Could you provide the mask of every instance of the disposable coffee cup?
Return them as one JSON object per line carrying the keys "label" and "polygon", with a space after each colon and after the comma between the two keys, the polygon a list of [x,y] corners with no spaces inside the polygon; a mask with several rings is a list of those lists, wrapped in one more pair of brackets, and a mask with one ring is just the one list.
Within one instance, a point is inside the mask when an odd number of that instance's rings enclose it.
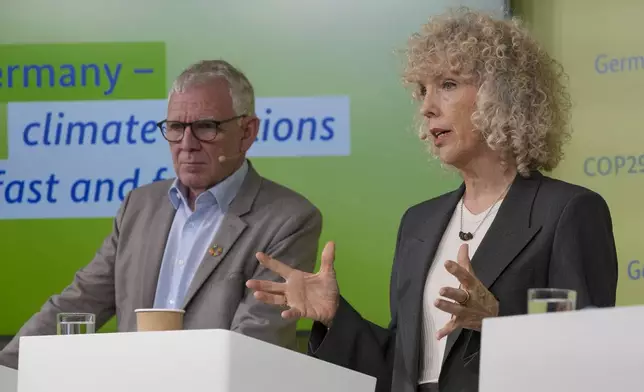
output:
{"label": "disposable coffee cup", "polygon": [[183,318],[185,311],[181,309],[136,309],[137,331],[141,332],[150,331],[166,331],[183,330]]}

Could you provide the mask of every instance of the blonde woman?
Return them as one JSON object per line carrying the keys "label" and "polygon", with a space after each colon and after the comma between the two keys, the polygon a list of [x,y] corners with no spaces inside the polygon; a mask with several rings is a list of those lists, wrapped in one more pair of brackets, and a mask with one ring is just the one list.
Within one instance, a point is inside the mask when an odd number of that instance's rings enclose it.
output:
{"label": "blonde woman", "polygon": [[609,209],[601,196],[587,189],[544,176],[539,172],[553,170],[563,157],[562,146],[568,137],[569,99],[562,83],[563,71],[516,20],[498,20],[466,9],[432,18],[409,42],[405,80],[414,86],[424,123],[421,135],[442,163],[460,172],[463,182],[458,189],[409,208],[402,218],[397,240],[390,287],[391,324],[385,329],[362,318],[340,294],[333,267],[335,255],[333,242],[324,247],[320,272],[311,274],[295,270],[264,254],[257,254],[260,262],[286,279],[283,283],[253,280],[247,283],[259,300],[286,307],[282,317],[305,317],[315,320],[309,346],[311,356],[378,377],[378,392],[453,391],[477,391],[482,319],[526,313],[528,288],[551,287],[577,290],[577,307],[615,305],[617,278],[617,259]]}

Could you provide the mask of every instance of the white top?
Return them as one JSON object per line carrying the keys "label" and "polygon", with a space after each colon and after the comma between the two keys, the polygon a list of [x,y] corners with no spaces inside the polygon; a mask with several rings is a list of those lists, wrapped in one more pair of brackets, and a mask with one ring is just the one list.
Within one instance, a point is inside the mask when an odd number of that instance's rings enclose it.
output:
{"label": "white top", "polygon": [[[443,360],[447,337],[437,341],[436,334],[450,319],[452,315],[435,307],[434,302],[439,297],[438,293],[441,288],[446,286],[458,288],[460,284],[458,280],[445,269],[444,265],[447,260],[457,261],[458,248],[464,243],[459,236],[461,221],[461,199],[456,208],[440,242],[427,278],[423,296],[423,307],[421,360],[418,384],[430,382],[434,383],[438,382]],[[470,259],[474,256],[475,252],[494,219],[501,204],[501,199],[486,210],[476,215],[472,214],[467,208],[463,208],[463,231],[473,233],[474,237],[468,241]]]}

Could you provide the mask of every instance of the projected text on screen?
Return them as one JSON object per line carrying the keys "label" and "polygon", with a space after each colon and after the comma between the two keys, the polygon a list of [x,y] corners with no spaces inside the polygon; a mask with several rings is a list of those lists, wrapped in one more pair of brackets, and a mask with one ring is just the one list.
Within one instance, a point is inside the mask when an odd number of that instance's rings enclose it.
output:
{"label": "projected text on screen", "polygon": [[[166,74],[166,48],[164,42],[96,42],[92,43],[0,45],[0,219],[99,217],[112,217],[128,191],[148,183],[174,177],[168,144],[155,124],[165,118],[167,106]],[[291,97],[257,98],[256,112],[260,120],[260,128],[255,143],[248,153],[248,157],[280,157],[341,156],[350,154],[350,109],[348,96]]]}
{"label": "projected text on screen", "polygon": [[[129,191],[144,184],[173,177],[174,173],[167,142],[156,127],[156,123],[164,118],[167,104],[166,100],[124,100],[110,101],[8,103],[7,118],[9,159],[0,162],[0,219],[76,217],[111,217]],[[254,145],[248,152],[249,157],[341,156],[350,154],[350,117],[349,98],[341,96],[322,97],[295,97],[261,98],[257,100],[257,111],[260,115],[260,129]]]}
{"label": "projected text on screen", "polygon": [[156,99],[164,97],[166,93],[165,84],[166,73],[165,68],[165,42],[99,42],[97,43],[68,43],[46,44],[0,45],[0,102],[91,100],[102,99]]}

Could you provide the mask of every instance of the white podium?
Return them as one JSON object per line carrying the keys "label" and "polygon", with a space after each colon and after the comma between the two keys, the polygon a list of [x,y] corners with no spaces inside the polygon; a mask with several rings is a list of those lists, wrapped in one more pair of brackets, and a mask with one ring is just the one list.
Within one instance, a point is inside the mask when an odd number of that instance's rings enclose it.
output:
{"label": "white podium", "polygon": [[16,392],[17,390],[18,374],[16,370],[9,368],[0,365],[0,392]]}
{"label": "white podium", "polygon": [[482,337],[479,392],[592,392],[643,391],[644,353],[644,340],[641,333],[644,322],[644,306],[595,309],[556,313],[507,317],[484,320]]}
{"label": "white podium", "polygon": [[74,392],[184,392],[254,392],[327,392],[331,391],[374,392],[376,379],[359,373],[289,350],[225,330],[185,330],[187,331],[119,333],[57,336],[21,337],[18,378],[18,392],[49,392],[53,391]]}

